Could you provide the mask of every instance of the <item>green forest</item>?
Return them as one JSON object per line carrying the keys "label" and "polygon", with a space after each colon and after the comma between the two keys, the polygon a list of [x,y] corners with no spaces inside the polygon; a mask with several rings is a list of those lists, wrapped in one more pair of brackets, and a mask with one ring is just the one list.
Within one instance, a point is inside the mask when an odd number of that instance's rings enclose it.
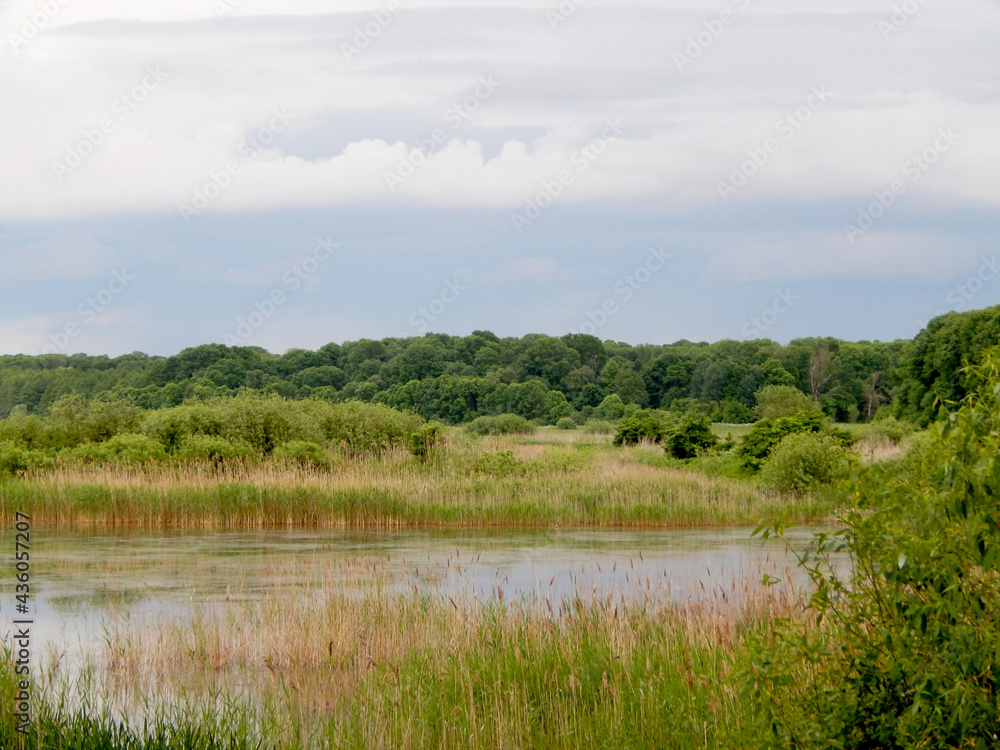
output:
{"label": "green forest", "polygon": [[518,338],[500,338],[485,330],[464,337],[430,333],[420,338],[391,338],[326,344],[314,352],[295,348],[277,356],[257,347],[198,346],[165,358],[137,353],[114,357],[84,355],[0,356],[0,419],[20,413],[44,414],[62,398],[71,395],[104,401],[127,401],[142,409],[158,409],[243,393],[276,394],[288,400],[359,401],[377,403],[449,424],[465,423],[482,416],[512,413],[547,425],[569,418],[580,424],[592,418],[617,419],[626,405],[703,415],[716,422],[742,423],[755,421],[756,395],[767,385],[792,386],[808,396],[836,422],[862,422],[890,415],[924,426],[933,420],[937,403],[957,402],[967,393],[962,368],[1000,340],[1000,306],[966,313],[950,313],[935,319],[911,341],[851,342],[825,337],[795,339],[786,345],[767,340],[632,345],[575,333],[559,337],[531,334]]}

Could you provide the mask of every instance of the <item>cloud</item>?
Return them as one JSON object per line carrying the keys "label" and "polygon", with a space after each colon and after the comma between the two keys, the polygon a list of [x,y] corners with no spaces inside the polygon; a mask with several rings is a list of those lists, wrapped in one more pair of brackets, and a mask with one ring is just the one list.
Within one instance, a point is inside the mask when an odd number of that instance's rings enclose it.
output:
{"label": "cloud", "polygon": [[[241,167],[205,212],[244,212],[318,206],[519,208],[597,136],[608,116],[621,118],[630,128],[559,197],[564,205],[626,197],[663,199],[680,212],[719,201],[717,183],[775,132],[776,121],[802,106],[812,87],[826,86],[837,95],[789,138],[734,200],[826,200],[867,194],[885,184],[945,126],[959,129],[965,141],[927,175],[920,191],[950,205],[996,207],[1000,198],[992,186],[1000,161],[997,71],[981,63],[989,40],[978,31],[953,28],[952,12],[998,13],[966,0],[953,10],[924,7],[895,37],[883,39],[876,24],[885,17],[859,1],[842,4],[833,13],[783,2],[746,10],[684,70],[678,71],[670,56],[698,37],[719,13],[692,2],[648,3],[627,7],[591,2],[554,31],[544,19],[549,3],[464,5],[443,1],[408,4],[353,62],[346,61],[340,46],[382,8],[381,3],[285,3],[279,16],[273,6],[246,0],[220,20],[209,2],[177,2],[163,8],[112,1],[64,5],[49,27],[21,47],[0,50],[4,65],[1,159],[0,219],[48,219],[147,212],[170,215],[212,181],[234,159]],[[492,76],[503,85],[455,130],[444,122],[444,113],[468,96],[480,76]],[[385,180],[438,127],[446,140],[396,191]],[[292,122],[248,160],[239,149],[283,107],[295,115]],[[77,150],[105,119],[113,128],[70,175],[58,180],[52,166]],[[123,116],[120,101],[142,83],[151,65],[170,75]],[[361,114],[370,133],[363,136],[342,125]]]}

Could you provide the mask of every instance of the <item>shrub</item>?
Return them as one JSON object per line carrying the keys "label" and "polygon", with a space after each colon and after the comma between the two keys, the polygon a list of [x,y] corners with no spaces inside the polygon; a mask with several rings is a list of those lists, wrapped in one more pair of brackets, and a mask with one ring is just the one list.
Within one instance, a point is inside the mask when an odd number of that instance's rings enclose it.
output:
{"label": "shrub", "polygon": [[130,433],[139,429],[142,413],[138,406],[129,399],[111,398],[90,400],[82,396],[74,394],[64,396],[50,406],[49,411],[53,418],[53,439],[61,446],[70,447],[87,442],[101,442],[120,434]]}
{"label": "shrub", "polygon": [[604,420],[594,419],[588,419],[581,428],[586,434],[603,435],[611,434],[615,432],[614,425],[610,422]]}
{"label": "shrub", "polygon": [[87,463],[110,463],[141,464],[149,462],[166,460],[167,454],[162,444],[146,435],[135,433],[120,434],[102,443],[88,442],[64,451],[62,456]]}
{"label": "shrub", "polygon": [[740,402],[733,400],[727,400],[722,402],[715,415],[715,421],[728,424],[741,424],[752,423],[755,419],[755,412]]}
{"label": "shrub", "polygon": [[419,461],[428,461],[436,449],[445,443],[444,426],[436,422],[430,422],[424,425],[410,436],[409,450]]}
{"label": "shrub", "polygon": [[516,458],[511,450],[492,453],[484,453],[479,456],[474,466],[474,471],[496,477],[502,477],[525,474],[527,470],[527,463]]}
{"label": "shrub", "polygon": [[170,452],[176,451],[193,436],[205,436],[220,437],[224,430],[222,415],[219,410],[208,404],[197,404],[172,407],[149,412],[145,415],[140,432],[160,442]]}
{"label": "shrub", "polygon": [[681,424],[669,433],[664,441],[664,450],[675,458],[684,459],[694,458],[702,451],[717,446],[718,439],[712,430],[710,421],[704,417],[689,416],[684,419]]}
{"label": "shrub", "polygon": [[558,420],[555,425],[557,429],[566,430],[573,430],[577,428],[576,422],[570,417],[563,417]]}
{"label": "shrub", "polygon": [[824,417],[819,412],[800,412],[794,416],[775,419],[763,419],[756,422],[744,438],[738,453],[745,468],[753,472],[759,471],[764,462],[771,452],[786,435],[796,432],[822,432],[826,423]]}
{"label": "shrub", "polygon": [[309,468],[328,468],[330,464],[329,454],[318,444],[306,441],[292,441],[276,447],[272,455],[279,460],[285,460]]}
{"label": "shrub", "polygon": [[784,417],[791,417],[800,412],[821,412],[821,407],[811,397],[794,386],[784,385],[769,385],[760,389],[755,395],[756,401],[755,413],[759,419],[776,419]]}
{"label": "shrub", "polygon": [[177,457],[189,461],[208,461],[217,465],[227,462],[250,459],[260,455],[247,444],[235,443],[220,437],[205,435],[193,435],[185,439],[176,453]]}
{"label": "shrub", "polygon": [[328,404],[324,402],[307,402],[320,416],[323,430],[328,440],[349,454],[360,454],[381,452],[390,448],[407,446],[412,434],[422,421],[419,417],[401,412],[384,404],[349,401],[340,404]]}
{"label": "shrub", "polygon": [[646,413],[641,413],[634,416],[627,417],[622,420],[614,439],[615,445],[634,445],[644,441],[648,441],[657,443],[662,440],[665,432],[664,427],[660,420],[652,414]]}
{"label": "shrub", "polygon": [[761,469],[761,480],[764,486],[779,492],[793,492],[801,494],[844,477],[848,465],[845,451],[835,437],[811,432],[797,432],[785,436],[766,459]]}
{"label": "shrub", "polygon": [[619,395],[617,393],[606,396],[596,410],[598,418],[608,421],[616,421],[622,418],[625,413],[625,404]]}
{"label": "shrub", "polygon": [[478,435],[500,435],[520,433],[525,434],[530,434],[536,431],[535,426],[524,417],[514,414],[503,414],[496,416],[485,416],[477,418],[467,425],[467,430]]}
{"label": "shrub", "polygon": [[30,452],[11,441],[4,441],[0,443],[0,476],[7,475],[15,475],[28,469],[31,463],[31,456]]}
{"label": "shrub", "polygon": [[[1000,349],[994,348],[972,372],[985,385],[965,398],[957,410],[934,427],[913,475],[886,481],[884,469],[862,468],[840,531],[816,535],[814,551],[801,558],[815,586],[805,613],[773,622],[770,633],[749,648],[742,674],[745,693],[754,709],[760,748],[995,748],[1000,730],[1000,584],[1000,521],[996,500],[1000,495]],[[843,574],[827,562],[827,554],[848,552],[852,561]]]}

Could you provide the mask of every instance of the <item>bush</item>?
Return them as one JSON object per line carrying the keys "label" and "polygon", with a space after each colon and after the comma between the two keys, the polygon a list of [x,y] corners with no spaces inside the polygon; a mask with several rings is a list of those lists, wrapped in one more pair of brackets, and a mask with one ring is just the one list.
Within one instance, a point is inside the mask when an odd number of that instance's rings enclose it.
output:
{"label": "bush", "polygon": [[605,397],[596,410],[597,418],[607,421],[616,421],[622,418],[625,413],[625,404],[619,395],[615,393]]}
{"label": "bush", "polygon": [[718,439],[712,430],[710,421],[704,417],[689,416],[684,419],[680,425],[669,433],[664,442],[664,450],[675,458],[684,459],[694,458],[702,451],[715,447],[718,443]]}
{"label": "bush", "polygon": [[419,461],[428,461],[436,449],[445,443],[444,426],[436,422],[431,422],[424,425],[417,431],[411,434],[409,446],[410,451]]}
{"label": "bush", "polygon": [[615,432],[615,428],[612,423],[604,420],[594,419],[588,419],[581,428],[586,434],[601,435],[611,434]]}
{"label": "bush", "polygon": [[30,452],[11,441],[0,442],[0,476],[9,475],[16,475],[21,472],[28,470],[30,467],[32,457]]}
{"label": "bush", "polygon": [[102,443],[88,442],[62,452],[64,457],[88,463],[107,463],[140,464],[156,461],[163,461],[167,459],[167,454],[162,444],[146,435],[135,433],[120,434]]}
{"label": "bush", "polygon": [[383,404],[349,401],[332,405],[324,402],[306,402],[319,416],[326,439],[346,452],[353,455],[382,452],[390,448],[408,446],[412,434],[422,421],[419,417],[401,412]]}
{"label": "bush", "polygon": [[791,417],[800,412],[821,412],[821,407],[811,397],[793,386],[785,385],[768,385],[759,390],[755,395],[756,401],[755,413],[759,419],[776,419],[784,417]]}
{"label": "bush", "polygon": [[309,468],[328,468],[330,464],[330,458],[326,451],[316,443],[305,441],[292,441],[278,446],[273,452],[273,456],[280,460],[285,460]]}
{"label": "bush", "polygon": [[633,415],[622,420],[614,439],[614,445],[635,445],[641,442],[646,441],[657,443],[661,442],[665,434],[664,426],[658,418],[649,413]]}
{"label": "bush", "polygon": [[576,422],[570,417],[563,417],[558,420],[555,425],[557,429],[566,430],[573,430],[577,428]]}
{"label": "bush", "polygon": [[755,423],[743,440],[738,453],[745,468],[752,472],[759,471],[767,457],[786,435],[796,432],[822,432],[825,426],[825,418],[819,412],[800,412],[794,416],[775,419],[763,419]]}
{"label": "bush", "polygon": [[527,463],[516,458],[511,450],[494,453],[484,453],[480,455],[474,466],[474,471],[496,477],[504,477],[514,475],[522,475],[526,473],[528,467]]}
{"label": "bush", "polygon": [[176,454],[178,458],[188,461],[207,461],[218,465],[223,463],[256,458],[259,454],[246,444],[235,443],[220,437],[205,435],[192,435],[184,440]]}
{"label": "bush", "polygon": [[714,416],[714,421],[729,424],[745,424],[755,422],[755,412],[738,401],[732,400],[728,400],[721,403],[720,407]]}
{"label": "bush", "polygon": [[761,481],[765,487],[780,492],[794,492],[800,494],[845,477],[848,465],[846,454],[836,437],[810,432],[797,432],[785,436],[766,459],[761,470]]}
{"label": "bush", "polygon": [[515,414],[502,414],[497,416],[485,416],[477,418],[467,425],[466,429],[474,434],[483,435],[530,434],[537,430],[533,424],[523,417]]}
{"label": "bush", "polygon": [[[1000,348],[986,353],[983,364],[969,369],[985,385],[965,398],[959,409],[934,427],[913,475],[886,481],[884,469],[862,468],[840,531],[816,535],[814,550],[802,557],[814,587],[806,612],[774,622],[769,633],[749,649],[742,673],[746,695],[756,712],[757,745],[762,748],[996,748],[1000,725],[1000,519],[996,503],[1000,493]],[[828,561],[828,554],[848,552],[852,560],[843,576]]]}

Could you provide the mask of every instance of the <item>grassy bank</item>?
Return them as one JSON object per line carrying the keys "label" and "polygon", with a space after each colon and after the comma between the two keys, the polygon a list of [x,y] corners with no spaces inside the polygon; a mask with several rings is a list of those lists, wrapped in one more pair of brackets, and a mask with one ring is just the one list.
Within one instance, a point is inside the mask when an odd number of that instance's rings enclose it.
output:
{"label": "grassy bank", "polygon": [[767,494],[750,479],[729,477],[705,468],[733,468],[734,462],[716,456],[704,464],[688,464],[667,458],[659,446],[613,447],[606,438],[552,431],[546,436],[477,438],[456,434],[425,463],[399,449],[377,456],[334,459],[323,468],[290,461],[212,463],[196,462],[109,466],[65,465],[26,474],[0,483],[0,515],[8,519],[17,511],[29,513],[37,523],[53,525],[252,527],[313,526],[375,528],[455,526],[460,527],[550,527],[558,525],[625,527],[682,527],[750,524],[761,518],[783,517],[790,523],[811,523],[828,517],[834,505],[828,497],[798,497]]}

